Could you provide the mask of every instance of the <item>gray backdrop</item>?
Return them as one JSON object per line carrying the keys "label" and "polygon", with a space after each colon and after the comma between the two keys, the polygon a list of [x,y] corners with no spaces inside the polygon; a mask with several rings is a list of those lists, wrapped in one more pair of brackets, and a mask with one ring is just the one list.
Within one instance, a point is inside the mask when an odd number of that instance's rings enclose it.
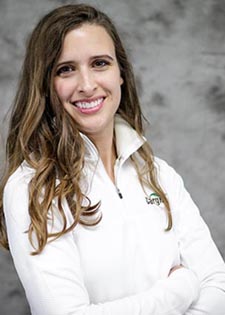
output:
{"label": "gray backdrop", "polygon": [[[183,176],[186,186],[201,210],[202,215],[210,227],[213,237],[224,258],[225,256],[225,234],[224,229],[225,213],[224,209],[225,201],[225,175],[224,171],[225,163],[224,159],[225,153],[225,107],[224,103],[225,97],[224,73],[225,61],[225,0],[95,0],[88,3],[97,5],[111,16],[119,28],[133,63],[144,113],[151,123],[145,134],[152,145],[156,155],[166,160]],[[4,137],[7,129],[7,121],[4,121],[4,116],[9,109],[16,90],[16,84],[24,53],[24,43],[28,34],[42,15],[58,5],[69,3],[69,1],[25,0],[0,0],[0,83],[1,143],[0,157],[3,162]],[[28,315],[29,311],[24,294],[16,274],[9,254],[5,251],[0,251],[0,315]]]}

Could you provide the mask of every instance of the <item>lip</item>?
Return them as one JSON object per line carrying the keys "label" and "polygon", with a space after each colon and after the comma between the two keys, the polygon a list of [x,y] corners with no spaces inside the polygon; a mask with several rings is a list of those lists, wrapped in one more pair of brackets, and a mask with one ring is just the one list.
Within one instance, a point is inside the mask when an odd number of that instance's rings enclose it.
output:
{"label": "lip", "polygon": [[75,103],[82,102],[88,102],[86,103],[94,102],[102,98],[105,99],[105,96],[98,96],[93,98],[79,99],[71,102],[71,103],[76,106]]}
{"label": "lip", "polygon": [[[75,106],[76,110],[83,114],[93,114],[97,112],[102,108],[104,104],[105,96],[99,96],[101,97],[97,97],[89,99],[83,99],[77,100],[74,102],[71,103]],[[97,102],[96,104],[96,106],[89,107],[85,107],[77,106],[76,103],[93,103],[91,102]],[[102,101],[98,102],[96,101],[100,100]]]}

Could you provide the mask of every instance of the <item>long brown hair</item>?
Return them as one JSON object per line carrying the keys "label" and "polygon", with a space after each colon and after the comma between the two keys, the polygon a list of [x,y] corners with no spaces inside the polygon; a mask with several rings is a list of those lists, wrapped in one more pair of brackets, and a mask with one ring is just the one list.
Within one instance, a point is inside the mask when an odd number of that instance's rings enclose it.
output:
{"label": "long brown hair", "polygon": [[[79,223],[87,225],[96,224],[101,220],[101,215],[98,210],[99,204],[91,205],[91,201],[83,194],[80,188],[80,182],[84,161],[84,145],[78,129],[74,121],[61,105],[53,86],[53,78],[56,65],[62,50],[64,38],[69,31],[78,27],[85,23],[94,24],[104,27],[114,42],[117,59],[123,80],[120,106],[118,112],[140,135],[143,133],[142,116],[132,68],[120,38],[114,25],[107,15],[93,7],[88,5],[82,4],[78,5],[67,5],[57,8],[42,18],[32,33],[28,42],[23,66],[10,122],[6,148],[7,160],[7,168],[0,187],[0,242],[7,249],[8,245],[3,209],[3,191],[7,181],[10,176],[24,160],[36,171],[29,185],[29,211],[31,222],[28,231],[29,238],[32,244],[32,232],[36,234],[39,248],[35,248],[34,254],[40,253],[51,236],[58,237],[72,229]],[[139,169],[135,156],[131,156],[138,173],[140,181],[143,187],[147,184],[158,193],[164,202],[168,212],[168,223],[167,230],[171,228],[172,222],[169,203],[157,180],[157,176],[152,152],[149,144],[145,143],[138,151],[145,163],[145,169]],[[64,223],[61,231],[55,234],[49,234],[47,230],[48,215],[51,210],[52,200],[57,197],[58,203],[58,208]],[[67,200],[74,219],[73,224],[68,227],[66,217],[62,205],[63,198]],[[88,216],[95,217],[95,220],[84,220]],[[87,206],[82,206],[84,199],[88,201]],[[57,186],[56,179],[60,179]]]}

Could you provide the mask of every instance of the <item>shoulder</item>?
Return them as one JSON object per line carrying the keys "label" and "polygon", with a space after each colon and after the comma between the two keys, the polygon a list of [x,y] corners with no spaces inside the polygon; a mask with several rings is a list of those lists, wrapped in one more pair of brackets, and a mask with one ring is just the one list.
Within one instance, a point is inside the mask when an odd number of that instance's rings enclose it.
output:
{"label": "shoulder", "polygon": [[13,173],[8,179],[6,184],[5,187],[4,191],[6,191],[9,189],[16,188],[16,187],[18,188],[25,185],[26,186],[28,186],[29,183],[33,176],[34,176],[35,170],[32,168],[24,161]]}
{"label": "shoulder", "polygon": [[167,180],[171,180],[171,178],[175,176],[179,176],[175,169],[164,160],[158,157],[154,157],[154,164],[157,171],[157,174],[159,178],[159,180],[163,180],[163,181]]}
{"label": "shoulder", "polygon": [[167,195],[169,199],[173,199],[178,197],[183,190],[184,188],[184,183],[182,177],[178,174],[176,170],[164,160],[157,157],[155,157],[154,160],[155,167],[157,172],[157,176],[159,183],[164,191]]}
{"label": "shoulder", "polygon": [[4,212],[7,217],[12,217],[20,221],[22,217],[21,214],[27,213],[29,196],[28,187],[29,187],[29,183],[33,176],[35,171],[26,163],[24,161],[15,171],[9,178],[4,188],[3,197],[3,206]]}
{"label": "shoulder", "polygon": [[[35,174],[35,169],[30,166],[24,161],[15,171],[9,178],[5,186],[3,194],[3,210],[8,223],[13,222],[20,226],[24,230],[28,228],[30,223],[29,198],[29,184]],[[57,226],[57,223],[62,228],[62,217],[57,208],[57,203],[55,199],[53,199],[52,204],[54,211],[54,225]],[[64,198],[62,205],[69,222],[73,222],[73,218],[69,209],[67,203]],[[49,215],[49,219],[52,217]]]}
{"label": "shoulder", "polygon": [[173,167],[172,167],[166,162],[160,159],[156,158],[155,160],[158,180],[168,199],[173,213],[179,215],[181,212],[183,217],[187,211],[186,217],[190,217],[191,212],[192,216],[199,215],[199,211],[192,198],[190,194],[187,190],[185,186],[183,178],[177,173]]}

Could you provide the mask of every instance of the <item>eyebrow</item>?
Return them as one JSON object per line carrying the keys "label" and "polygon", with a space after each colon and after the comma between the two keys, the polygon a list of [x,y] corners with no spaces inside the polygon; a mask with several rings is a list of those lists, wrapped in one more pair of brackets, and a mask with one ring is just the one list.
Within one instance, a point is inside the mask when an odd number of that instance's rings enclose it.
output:
{"label": "eyebrow", "polygon": [[[90,59],[92,60],[102,58],[110,59],[110,60],[114,61],[114,58],[111,56],[107,54],[102,54],[104,55],[96,55],[91,57]],[[74,60],[65,60],[67,61],[63,61],[57,64],[57,68],[58,67],[62,65],[74,63]]]}

